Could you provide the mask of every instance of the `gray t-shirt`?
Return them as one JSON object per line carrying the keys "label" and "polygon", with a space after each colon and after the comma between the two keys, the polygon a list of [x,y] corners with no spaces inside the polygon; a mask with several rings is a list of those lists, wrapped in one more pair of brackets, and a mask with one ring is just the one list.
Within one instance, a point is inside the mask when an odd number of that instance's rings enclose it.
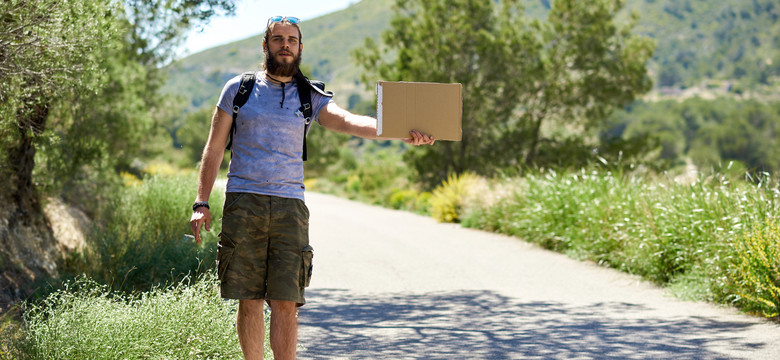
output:
{"label": "gray t-shirt", "polygon": [[[266,80],[264,72],[260,71],[257,75],[254,89],[245,105],[241,107],[236,122],[236,131],[233,135],[232,155],[228,173],[227,192],[245,192],[304,200],[303,169],[302,152],[305,122],[302,114],[298,111],[301,105],[295,82],[287,83],[283,86]],[[217,106],[232,115],[233,100],[240,84],[240,75],[229,80],[223,89]],[[311,90],[311,96],[314,120],[318,122],[318,114],[332,99]]]}

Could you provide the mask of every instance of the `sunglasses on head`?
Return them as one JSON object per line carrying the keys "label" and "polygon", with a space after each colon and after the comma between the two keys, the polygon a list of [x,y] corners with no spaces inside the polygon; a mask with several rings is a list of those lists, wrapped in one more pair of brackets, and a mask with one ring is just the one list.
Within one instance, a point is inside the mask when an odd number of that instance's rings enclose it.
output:
{"label": "sunglasses on head", "polygon": [[300,19],[296,17],[280,16],[273,16],[268,19],[267,26],[268,27],[273,23],[279,23],[287,21],[291,24],[298,24],[302,21]]}

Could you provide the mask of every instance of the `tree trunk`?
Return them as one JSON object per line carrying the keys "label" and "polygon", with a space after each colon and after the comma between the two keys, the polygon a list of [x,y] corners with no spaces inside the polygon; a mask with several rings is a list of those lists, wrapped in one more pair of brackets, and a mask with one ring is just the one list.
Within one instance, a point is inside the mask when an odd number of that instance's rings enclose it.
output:
{"label": "tree trunk", "polygon": [[9,227],[20,225],[29,226],[41,219],[43,213],[33,181],[32,175],[35,164],[35,156],[36,150],[34,142],[34,137],[44,131],[49,110],[48,104],[38,104],[18,112],[18,124],[19,137],[17,142],[10,147],[8,154],[8,159],[12,169],[11,180],[12,187],[11,198],[11,212],[9,220]]}
{"label": "tree trunk", "polygon": [[60,251],[52,229],[43,211],[33,179],[33,171],[35,164],[35,139],[45,128],[49,108],[47,104],[39,104],[20,110],[17,114],[18,137],[6,147],[7,155],[5,161],[3,175],[8,175],[6,193],[0,193],[0,199],[6,206],[0,215],[0,229],[0,307],[5,308],[20,300],[31,296],[40,280],[58,275],[57,264],[60,255]]}

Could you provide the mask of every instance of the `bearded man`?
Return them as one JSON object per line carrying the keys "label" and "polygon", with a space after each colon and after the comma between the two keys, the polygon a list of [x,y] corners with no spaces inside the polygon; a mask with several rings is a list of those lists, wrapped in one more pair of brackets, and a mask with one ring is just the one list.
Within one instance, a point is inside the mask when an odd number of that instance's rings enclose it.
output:
{"label": "bearded man", "polygon": [[[266,301],[271,309],[270,341],[275,360],[295,359],[297,340],[297,310],[305,303],[304,290],[310,281],[313,251],[308,238],[308,210],[304,202],[302,140],[308,128],[304,126],[297,84],[293,79],[299,73],[303,44],[298,18],[275,16],[268,21],[262,46],[265,56],[264,71],[257,72],[249,98],[238,114],[232,139],[232,155],[229,168],[218,253],[218,272],[222,298],[238,299],[237,332],[245,359],[262,359],[264,334],[263,306]],[[233,123],[233,101],[239,89],[242,76],[236,76],[225,85],[214,113],[208,140],[203,152],[196,197],[190,223],[196,242],[200,243],[200,227],[210,230],[211,217],[208,201]],[[341,108],[328,96],[311,91],[312,118],[327,129],[369,139],[377,137],[376,119],[351,113]],[[412,130],[409,138],[402,140],[412,145],[433,144],[434,138]]]}

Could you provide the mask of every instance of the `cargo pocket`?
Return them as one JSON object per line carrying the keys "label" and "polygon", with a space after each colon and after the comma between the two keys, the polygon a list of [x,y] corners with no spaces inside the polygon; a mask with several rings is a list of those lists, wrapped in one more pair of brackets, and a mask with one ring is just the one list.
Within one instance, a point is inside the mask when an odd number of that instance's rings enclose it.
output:
{"label": "cargo pocket", "polygon": [[226,282],[225,274],[228,267],[231,259],[235,250],[235,243],[227,236],[223,233],[219,233],[220,241],[218,242],[217,259],[218,277],[221,282]]}
{"label": "cargo pocket", "polygon": [[307,244],[302,250],[302,265],[299,286],[302,288],[307,288],[310,284],[313,268],[313,248]]}
{"label": "cargo pocket", "polygon": [[230,192],[232,193],[226,193],[225,198],[225,202],[223,208],[223,215],[228,212],[228,210],[235,206],[238,202],[246,193],[234,193]]}

